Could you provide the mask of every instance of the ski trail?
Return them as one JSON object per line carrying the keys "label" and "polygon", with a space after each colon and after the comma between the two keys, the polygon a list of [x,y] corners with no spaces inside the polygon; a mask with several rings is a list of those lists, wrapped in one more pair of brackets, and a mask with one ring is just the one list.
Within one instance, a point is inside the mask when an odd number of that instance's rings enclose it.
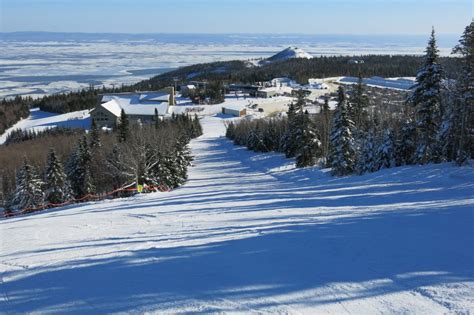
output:
{"label": "ski trail", "polygon": [[203,121],[204,134],[190,143],[195,160],[186,185],[167,193],[144,194],[130,198],[80,204],[29,216],[0,221],[0,227],[8,237],[8,242],[3,242],[0,260],[5,271],[1,282],[0,309],[6,313],[197,313],[314,314],[396,314],[403,313],[434,314],[452,312],[467,313],[473,310],[474,278],[472,274],[473,254],[467,251],[474,241],[473,235],[465,232],[471,230],[474,205],[472,195],[474,171],[468,168],[459,169],[444,165],[389,169],[365,176],[333,178],[318,170],[296,170],[291,161],[277,154],[258,154],[236,146],[224,138],[225,129],[221,117],[205,117]]}

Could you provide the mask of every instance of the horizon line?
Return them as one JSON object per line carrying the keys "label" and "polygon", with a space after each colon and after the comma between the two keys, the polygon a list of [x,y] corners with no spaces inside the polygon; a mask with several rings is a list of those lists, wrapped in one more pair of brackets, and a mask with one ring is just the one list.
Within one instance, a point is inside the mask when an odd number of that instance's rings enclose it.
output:
{"label": "horizon line", "polygon": [[[41,31],[0,31],[0,34],[18,34],[22,33],[53,34],[71,34],[104,35],[289,35],[312,36],[352,36],[425,36],[429,37],[430,32],[424,33],[416,33],[412,34],[404,33],[332,33],[313,33],[293,32],[287,33],[255,32],[135,32],[98,32],[76,31]],[[460,36],[460,34],[452,33],[436,33],[437,36]]]}

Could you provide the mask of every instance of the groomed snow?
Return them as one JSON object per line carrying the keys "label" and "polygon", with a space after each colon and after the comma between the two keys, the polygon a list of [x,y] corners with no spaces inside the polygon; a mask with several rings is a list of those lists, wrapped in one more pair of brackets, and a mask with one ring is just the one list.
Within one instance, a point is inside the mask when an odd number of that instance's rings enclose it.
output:
{"label": "groomed snow", "polygon": [[0,135],[0,145],[3,145],[7,139],[9,134],[18,129],[40,131],[57,127],[78,128],[89,129],[91,124],[89,110],[78,111],[62,114],[51,113],[42,111],[36,108],[30,110],[30,115],[26,118],[21,120]]}
{"label": "groomed snow", "polygon": [[472,167],[457,168],[447,164],[394,168],[363,176],[335,178],[320,170],[296,170],[292,162],[277,154],[255,154],[224,139],[223,119],[215,117],[203,118],[204,135],[191,143],[196,159],[186,185],[169,193],[148,194],[127,199],[74,205],[33,215],[0,221],[1,251],[0,313],[80,313],[91,314],[121,312],[132,313],[199,313],[382,314],[423,314],[466,313],[474,311],[474,254],[473,250],[474,172]]}

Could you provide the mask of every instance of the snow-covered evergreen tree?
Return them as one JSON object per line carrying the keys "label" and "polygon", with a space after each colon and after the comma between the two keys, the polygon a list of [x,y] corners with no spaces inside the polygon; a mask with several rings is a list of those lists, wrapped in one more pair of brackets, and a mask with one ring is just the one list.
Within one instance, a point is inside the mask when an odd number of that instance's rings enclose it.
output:
{"label": "snow-covered evergreen tree", "polygon": [[423,164],[433,160],[433,154],[436,147],[436,134],[438,129],[440,118],[443,81],[445,75],[441,65],[439,63],[439,51],[437,47],[434,29],[433,28],[426,51],[423,67],[417,73],[415,86],[413,91],[408,100],[416,107],[416,123],[418,130],[418,141],[416,155],[416,162]]}
{"label": "snow-covered evergreen tree", "polygon": [[71,185],[71,189],[73,194],[76,198],[82,197],[93,192],[94,188],[93,187],[90,170],[91,153],[87,141],[87,137],[84,135],[80,140],[75,150],[71,154],[68,161],[66,172],[67,170],[68,179]]}
{"label": "snow-covered evergreen tree", "polygon": [[384,131],[382,140],[378,148],[377,152],[375,165],[375,169],[386,168],[390,168],[395,166],[395,146],[391,128],[386,128]]}
{"label": "snow-covered evergreen tree", "polygon": [[322,146],[321,142],[319,138],[318,132],[314,123],[310,118],[308,112],[298,114],[300,117],[299,121],[300,123],[295,133],[295,139],[299,146],[296,156],[296,167],[303,167],[314,166],[321,157],[322,153]]}
{"label": "snow-covered evergreen tree", "polygon": [[375,171],[375,162],[376,149],[375,142],[374,129],[369,129],[369,130],[362,139],[363,139],[361,147],[358,156],[356,169],[358,174],[362,175],[362,174]]}
{"label": "snow-covered evergreen tree", "polygon": [[285,154],[287,158],[294,157],[298,149],[297,144],[295,140],[295,132],[297,129],[298,122],[297,119],[297,113],[295,104],[291,103],[288,110],[287,114],[288,118],[287,123],[288,121],[288,127],[282,141],[282,150]]}
{"label": "snow-covered evergreen tree", "polygon": [[456,162],[459,166],[465,164],[469,158],[474,158],[474,21],[472,21],[466,28],[457,46],[453,49],[453,53],[460,55],[462,63],[462,71],[456,83],[456,99],[454,113],[455,113],[453,130],[455,130],[455,137],[459,139],[456,151]]}
{"label": "snow-covered evergreen tree", "polygon": [[89,144],[91,148],[91,149],[95,150],[96,148],[100,148],[101,146],[100,133],[97,125],[94,119],[92,119],[90,134],[90,139]]}
{"label": "snow-covered evergreen tree", "polygon": [[361,131],[365,131],[367,127],[368,114],[367,113],[367,108],[369,105],[369,99],[365,92],[364,84],[363,84],[361,75],[359,73],[358,82],[355,86],[350,102],[349,106],[350,110],[351,118],[354,122],[357,129]]}
{"label": "snow-covered evergreen tree", "polygon": [[403,123],[400,130],[398,138],[396,142],[395,156],[396,166],[408,165],[413,164],[415,160],[416,144],[415,142],[416,138],[416,127],[414,122],[408,117]]}
{"label": "snow-covered evergreen tree", "polygon": [[52,148],[48,155],[46,167],[44,174],[44,180],[45,200],[47,203],[51,203],[56,204],[65,202],[71,198],[71,193],[69,184],[61,163],[57,157],[55,152]]}
{"label": "snow-covered evergreen tree", "polygon": [[16,185],[14,195],[12,202],[12,208],[17,210],[21,210],[26,209],[35,208],[39,207],[43,205],[44,198],[43,183],[40,178],[35,169],[28,161],[25,156],[25,158],[21,167],[17,173],[16,180]]}
{"label": "snow-covered evergreen tree", "polygon": [[175,162],[176,184],[181,186],[187,179],[187,169],[191,164],[193,159],[188,145],[189,141],[186,137],[180,136],[176,142],[175,151]]}
{"label": "snow-covered evergreen tree", "polygon": [[355,171],[355,164],[356,152],[354,146],[354,141],[352,131],[354,123],[350,120],[346,102],[344,89],[340,86],[338,90],[338,103],[333,120],[331,138],[331,148],[330,161],[332,168],[332,173],[337,176],[342,176],[350,174]]}
{"label": "snow-covered evergreen tree", "polygon": [[[459,113],[456,113],[455,109],[457,100],[453,97],[449,97],[444,103],[445,103],[444,110],[441,123],[438,130],[436,137],[436,142],[437,144],[436,149],[433,155],[433,162],[440,162],[451,161],[455,158],[456,150],[455,148],[459,147],[459,137],[455,137],[458,133],[456,129],[460,127],[458,123],[459,119]],[[451,96],[455,93],[450,93]]]}
{"label": "snow-covered evergreen tree", "polygon": [[119,142],[123,142],[127,140],[129,136],[129,121],[128,117],[123,109],[121,111],[120,120],[117,129],[117,137]]}

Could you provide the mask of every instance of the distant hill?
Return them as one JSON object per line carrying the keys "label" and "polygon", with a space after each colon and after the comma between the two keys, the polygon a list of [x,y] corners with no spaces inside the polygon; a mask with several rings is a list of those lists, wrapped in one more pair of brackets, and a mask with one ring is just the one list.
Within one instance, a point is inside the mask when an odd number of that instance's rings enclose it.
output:
{"label": "distant hill", "polygon": [[262,64],[265,64],[275,62],[284,61],[290,59],[294,59],[298,58],[305,59],[312,59],[313,57],[312,55],[306,52],[302,49],[295,47],[289,47],[274,55],[273,56],[262,61]]}

